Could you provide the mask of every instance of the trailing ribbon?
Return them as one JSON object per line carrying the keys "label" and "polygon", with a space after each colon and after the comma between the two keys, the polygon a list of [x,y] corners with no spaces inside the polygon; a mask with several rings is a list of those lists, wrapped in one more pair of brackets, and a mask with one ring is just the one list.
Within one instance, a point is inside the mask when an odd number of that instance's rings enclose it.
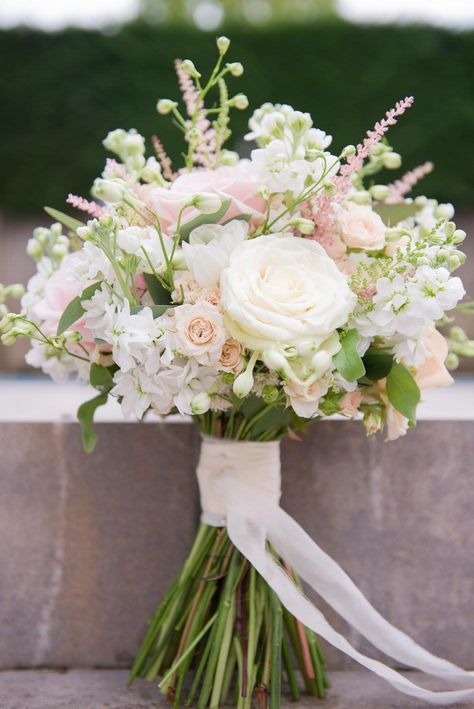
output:
{"label": "trailing ribbon", "polygon": [[[474,698],[474,672],[468,672],[448,661],[431,654],[386,620],[372,606],[341,567],[312,540],[306,533],[280,506],[281,486],[279,442],[245,442],[204,437],[197,471],[202,507],[202,522],[214,526],[226,526],[231,541],[263,577],[289,612],[314,632],[405,694],[439,705],[445,705]],[[342,634],[333,629],[322,613],[299,589],[267,550],[267,542],[329,605],[377,648],[398,662],[464,688],[446,691],[432,691],[419,686],[382,662],[369,657],[356,650]]]}

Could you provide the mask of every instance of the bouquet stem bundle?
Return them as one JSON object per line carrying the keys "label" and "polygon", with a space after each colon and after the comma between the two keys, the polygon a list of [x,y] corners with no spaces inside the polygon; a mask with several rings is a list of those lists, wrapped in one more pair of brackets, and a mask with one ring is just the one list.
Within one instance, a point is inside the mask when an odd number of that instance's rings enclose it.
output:
{"label": "bouquet stem bundle", "polygon": [[[160,677],[159,688],[175,707],[195,705],[200,709],[215,709],[230,701],[240,709],[250,708],[253,697],[259,708],[277,709],[280,705],[282,690],[285,680],[292,700],[300,698],[299,675],[309,694],[324,699],[329,683],[325,673],[323,657],[316,636],[284,609],[278,598],[247,560],[231,542],[225,529],[201,524],[194,544],[181,572],[166,594],[150,623],[149,628],[131,671],[129,685],[137,676],[154,683]],[[291,570],[287,570],[299,584]]]}

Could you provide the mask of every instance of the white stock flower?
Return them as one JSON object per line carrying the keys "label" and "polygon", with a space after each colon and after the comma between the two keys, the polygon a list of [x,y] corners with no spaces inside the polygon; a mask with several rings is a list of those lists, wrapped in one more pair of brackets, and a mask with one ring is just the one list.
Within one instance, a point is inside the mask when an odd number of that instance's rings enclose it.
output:
{"label": "white stock flower", "polygon": [[436,320],[441,318],[445,312],[453,308],[463,298],[465,291],[460,277],[451,277],[450,272],[445,268],[432,268],[428,266],[422,266],[417,269],[415,278],[408,285],[407,289],[410,296],[425,317],[431,320]]}
{"label": "white stock flower", "polygon": [[[140,270],[147,272],[152,272],[151,264],[156,271],[160,271],[165,259],[161,242],[155,229],[150,227],[129,226],[118,230],[117,237],[117,244],[124,252],[131,255],[135,255],[140,258]],[[168,256],[171,254],[173,247],[173,240],[166,235],[162,236],[164,247]]]}
{"label": "white stock flower", "polygon": [[198,227],[191,232],[188,243],[183,243],[183,252],[187,267],[199,285],[206,288],[213,288],[218,284],[222,270],[228,265],[230,257],[235,248],[247,239],[248,227],[247,223],[241,220],[234,220],[225,225],[209,224]]}
{"label": "white stock flower", "polygon": [[126,300],[124,305],[118,309],[111,322],[104,330],[104,340],[112,345],[113,358],[121,370],[125,372],[135,367],[137,363],[142,363],[157,338],[161,333],[159,323],[153,319],[153,315],[150,307],[145,307],[139,313],[131,314],[129,304]]}
{"label": "white stock flower", "polygon": [[345,324],[356,302],[356,297],[350,290],[346,279],[320,245],[313,241],[291,236],[272,236],[259,237],[243,243],[231,256],[229,267],[221,274],[221,299],[225,315],[226,325],[234,338],[251,349],[263,351],[286,345],[297,347],[312,343],[315,349],[337,329]]}

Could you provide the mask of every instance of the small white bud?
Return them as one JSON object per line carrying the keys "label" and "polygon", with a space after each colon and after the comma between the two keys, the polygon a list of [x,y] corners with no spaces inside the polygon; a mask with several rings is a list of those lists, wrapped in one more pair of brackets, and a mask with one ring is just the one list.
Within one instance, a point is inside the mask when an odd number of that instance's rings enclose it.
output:
{"label": "small white bud", "polygon": [[443,203],[445,204],[440,204],[436,207],[434,211],[434,215],[436,219],[444,219],[449,220],[453,218],[455,212],[454,207],[451,203]]}
{"label": "small white bud", "polygon": [[349,200],[361,205],[365,205],[370,204],[371,200],[369,192],[365,190],[360,190],[352,193],[348,196]]}
{"label": "small white bud", "polygon": [[191,410],[193,415],[200,415],[204,413],[209,410],[211,402],[211,398],[207,392],[201,392],[196,394],[191,401]]}
{"label": "small white bud", "polygon": [[15,299],[19,299],[23,296],[25,292],[25,288],[22,284],[16,283],[18,284],[12,284],[8,286],[5,290],[5,295],[11,297]]}
{"label": "small white bud", "polygon": [[351,156],[355,155],[356,151],[356,147],[355,146],[350,144],[344,147],[340,155],[341,159],[346,159]]}
{"label": "small white bud", "polygon": [[287,372],[289,367],[287,359],[282,353],[276,350],[266,350],[262,356],[262,360],[267,368],[274,371],[279,372]]}
{"label": "small white bud", "polygon": [[401,157],[398,153],[390,151],[386,153],[383,157],[383,162],[384,166],[388,169],[396,169],[400,167],[402,163]]}
{"label": "small white bud", "polygon": [[321,350],[316,352],[311,361],[311,365],[313,370],[313,377],[318,378],[328,370],[331,365],[332,361],[332,357],[326,350]]}
{"label": "small white bud", "polygon": [[181,64],[181,66],[182,70],[191,76],[195,78],[199,78],[202,76],[201,75],[196,68],[194,64],[191,60],[187,59],[185,59]]}
{"label": "small white bud", "polygon": [[460,361],[458,355],[452,352],[450,352],[447,356],[445,362],[447,369],[452,370],[450,371],[455,370],[459,367]]}
{"label": "small white bud", "polygon": [[53,246],[52,250],[52,254],[59,260],[63,258],[67,255],[68,251],[67,247],[64,247],[66,246],[59,244],[57,244]]}
{"label": "small white bud", "polygon": [[388,186],[379,184],[381,185],[374,185],[370,188],[370,192],[372,196],[375,200],[380,201],[385,200],[389,196],[390,192]]}
{"label": "small white bud", "polygon": [[11,333],[12,332],[8,332],[4,334],[3,334],[0,339],[3,345],[6,346],[10,346],[14,344],[16,342],[17,336]]}
{"label": "small white bud", "polygon": [[238,375],[234,381],[233,386],[233,391],[235,395],[239,398],[243,398],[247,396],[250,392],[254,384],[254,379],[253,374],[251,369],[247,369]]}
{"label": "small white bud", "polygon": [[91,192],[93,196],[110,203],[114,204],[122,201],[124,192],[123,188],[118,183],[111,180],[106,180],[98,177],[94,182]]}
{"label": "small white bud", "polygon": [[220,207],[222,203],[221,199],[217,194],[213,193],[202,193],[197,195],[191,200],[191,204],[199,211],[205,214],[211,214],[217,211]]}
{"label": "small white bud", "polygon": [[456,229],[452,236],[452,242],[457,245],[462,243],[465,239],[466,237],[466,233],[464,230],[460,229]]}
{"label": "small white bud", "polygon": [[246,95],[241,93],[234,96],[231,100],[231,104],[236,108],[239,110],[244,110],[248,107],[249,103],[248,99]]}
{"label": "small white bud", "polygon": [[36,238],[32,238],[28,240],[26,251],[28,255],[34,259],[40,259],[42,255],[43,250],[41,245]]}
{"label": "small white bud", "polygon": [[244,72],[244,68],[242,64],[239,62],[234,62],[226,64],[226,66],[232,76],[236,77],[240,77]]}
{"label": "small white bud", "polygon": [[177,102],[170,99],[163,98],[163,99],[158,100],[156,107],[158,113],[162,115],[166,115],[173,111],[173,109],[177,107]]}
{"label": "small white bud", "polygon": [[217,47],[221,55],[224,55],[227,51],[230,45],[230,40],[228,37],[224,36],[219,36],[216,41]]}
{"label": "small white bud", "polygon": [[162,185],[163,181],[161,170],[161,166],[159,162],[153,157],[149,157],[145,165],[142,169],[140,175],[142,180],[148,183],[156,182]]}
{"label": "small white bud", "polygon": [[240,158],[237,152],[228,150],[223,150],[221,153],[221,164],[227,166],[233,166],[238,163]]}
{"label": "small white bud", "polygon": [[310,234],[314,232],[315,228],[315,224],[312,220],[304,218],[298,218],[291,221],[290,225],[294,227],[303,234]]}

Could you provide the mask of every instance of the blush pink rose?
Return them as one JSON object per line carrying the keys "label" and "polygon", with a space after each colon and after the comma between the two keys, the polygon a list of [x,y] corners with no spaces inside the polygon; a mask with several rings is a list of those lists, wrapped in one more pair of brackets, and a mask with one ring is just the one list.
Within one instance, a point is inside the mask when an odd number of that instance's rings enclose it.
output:
{"label": "blush pink rose", "polygon": [[349,203],[346,208],[340,210],[336,219],[341,239],[345,243],[347,247],[371,251],[382,249],[385,245],[385,226],[380,216],[373,211],[370,207],[366,206]]}
{"label": "blush pink rose", "polygon": [[[74,298],[82,293],[83,287],[79,281],[74,278],[71,273],[73,268],[82,257],[81,251],[67,255],[60,266],[51,276],[44,287],[43,298],[32,307],[32,316],[40,321],[48,334],[55,334],[61,317],[65,309]],[[85,321],[81,319],[70,328],[82,335],[81,344],[88,349],[96,348],[94,338],[85,325]]]}
{"label": "blush pink rose", "polygon": [[[182,174],[173,182],[170,189],[154,189],[153,207],[160,217],[165,228],[176,223],[183,201],[197,194],[206,192],[210,193],[214,192],[221,198],[222,202],[230,200],[231,204],[223,218],[224,222],[242,214],[248,214],[255,225],[264,220],[265,212],[265,203],[257,193],[260,183],[249,161],[242,161],[234,166],[225,166],[212,170],[205,169]],[[197,210],[189,209],[184,214],[184,222],[189,221],[200,214]]]}
{"label": "blush pink rose", "polygon": [[448,345],[445,338],[434,326],[428,333],[428,356],[418,369],[415,376],[416,382],[421,390],[430,388],[447,386],[453,383],[453,379],[446,367],[445,363],[448,353]]}

